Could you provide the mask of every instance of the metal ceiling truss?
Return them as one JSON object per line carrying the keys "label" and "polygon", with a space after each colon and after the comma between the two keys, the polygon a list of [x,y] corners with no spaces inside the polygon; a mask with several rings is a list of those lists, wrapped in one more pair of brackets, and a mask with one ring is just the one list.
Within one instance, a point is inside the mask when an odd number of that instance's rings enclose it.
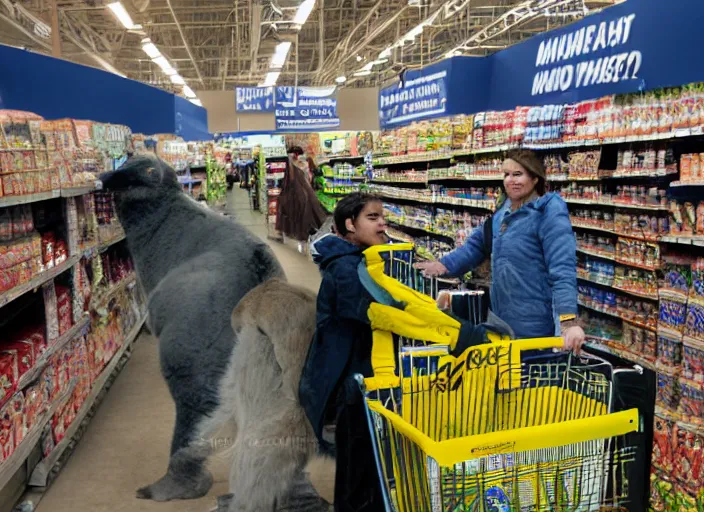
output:
{"label": "metal ceiling truss", "polygon": [[[57,0],[62,57],[83,64],[98,67],[178,93],[181,89],[142,51],[142,39],[149,38],[188,85],[195,90],[229,89],[237,85],[257,85],[264,79],[277,45],[288,40],[292,43],[277,83],[281,85],[328,85],[343,76],[348,87],[379,86],[396,79],[401,71],[427,65],[456,54],[479,56],[490,54],[540,32],[563,25],[621,0],[317,0],[305,24],[300,27],[292,23],[301,0],[121,0],[139,30],[126,30],[107,6],[112,0]],[[52,54],[51,0],[0,0],[0,43],[23,47],[33,51]]]}

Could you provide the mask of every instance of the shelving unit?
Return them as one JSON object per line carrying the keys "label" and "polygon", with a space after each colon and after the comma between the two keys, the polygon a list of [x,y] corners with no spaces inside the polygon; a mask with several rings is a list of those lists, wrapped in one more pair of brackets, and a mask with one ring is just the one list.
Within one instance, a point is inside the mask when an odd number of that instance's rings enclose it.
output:
{"label": "shelving unit", "polygon": [[[3,386],[0,396],[0,417],[2,454],[0,458],[0,493],[2,500],[25,491],[14,486],[48,486],[50,474],[58,469],[57,459],[68,456],[77,439],[73,436],[87,421],[88,413],[140,331],[144,320],[145,298],[136,282],[124,241],[125,234],[116,217],[112,196],[99,190],[96,180],[99,173],[113,168],[130,147],[130,133],[125,128],[80,121],[45,122],[30,115],[6,119],[0,110],[0,201],[0,345]],[[29,147],[35,158],[59,163],[58,169],[47,168],[46,175],[54,177],[51,190],[35,193],[17,193],[18,155],[26,155]],[[81,154],[84,169],[61,167],[61,161]],[[42,130],[29,129],[30,121],[40,123]],[[26,177],[24,190],[31,191],[32,181]],[[63,146],[59,147],[56,142],[59,132]]]}

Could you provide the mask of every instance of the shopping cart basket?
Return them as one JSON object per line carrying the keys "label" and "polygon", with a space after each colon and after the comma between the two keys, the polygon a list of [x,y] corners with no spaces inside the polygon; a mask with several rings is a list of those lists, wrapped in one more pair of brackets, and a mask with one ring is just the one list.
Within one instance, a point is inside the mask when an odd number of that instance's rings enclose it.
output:
{"label": "shopping cart basket", "polygon": [[[375,375],[361,382],[387,510],[396,512],[441,511],[497,512],[502,511],[597,511],[624,504],[628,495],[628,478],[624,477],[627,465],[633,460],[633,450],[621,437],[641,429],[637,409],[613,413],[611,381],[612,367],[605,361],[590,357],[578,358],[566,353],[523,362],[525,352],[562,347],[562,339],[502,340],[472,348],[457,358],[448,355],[447,347],[457,336],[455,320],[435,308],[435,301],[387,275],[376,257],[381,249],[366,255],[368,272],[378,287],[387,292],[386,302],[371,305],[370,316],[375,337],[371,360]],[[404,340],[396,353],[394,339]]]}

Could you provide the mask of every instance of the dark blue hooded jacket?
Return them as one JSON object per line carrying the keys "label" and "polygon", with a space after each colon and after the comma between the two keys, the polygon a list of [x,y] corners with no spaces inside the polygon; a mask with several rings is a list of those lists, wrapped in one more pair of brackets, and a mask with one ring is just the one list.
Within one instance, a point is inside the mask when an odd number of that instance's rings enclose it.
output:
{"label": "dark blue hooded jacket", "polygon": [[[507,200],[493,216],[493,248],[491,258],[492,285],[491,290],[491,310],[510,325],[518,339],[559,335],[559,322],[555,322],[560,315],[577,314],[576,243],[566,203],[556,193],[548,193],[526,204],[514,212],[510,211],[511,201]],[[453,276],[460,276],[480,265],[485,259],[483,226],[474,230],[465,244],[440,260]]]}
{"label": "dark blue hooded jacket", "polygon": [[331,399],[336,399],[337,390],[345,378],[358,372],[367,378],[372,374],[371,361],[372,331],[368,314],[369,306],[374,300],[358,278],[358,266],[363,258],[362,251],[354,245],[335,235],[326,235],[312,244],[311,252],[322,273],[322,280],[317,298],[316,330],[302,374],[299,392],[300,401],[318,437],[322,442],[322,429]]}

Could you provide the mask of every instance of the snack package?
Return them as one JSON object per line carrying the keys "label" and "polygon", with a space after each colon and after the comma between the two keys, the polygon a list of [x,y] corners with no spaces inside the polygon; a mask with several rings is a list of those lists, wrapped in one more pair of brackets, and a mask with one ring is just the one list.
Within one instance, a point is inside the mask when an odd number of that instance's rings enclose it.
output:
{"label": "snack package", "polygon": [[18,374],[18,380],[25,374],[32,369],[35,363],[34,347],[33,344],[28,341],[19,339],[10,343],[5,343],[1,345],[2,349],[0,353],[3,353],[9,351],[15,352],[17,356]]}
{"label": "snack package", "polygon": [[671,410],[677,410],[680,395],[678,374],[675,370],[663,368],[657,372],[657,382],[656,405]]}
{"label": "snack package", "polygon": [[11,408],[13,404],[7,403],[0,410],[0,461],[3,461],[9,458],[13,454],[15,446],[15,425],[13,420],[12,422],[12,415],[8,412]]}
{"label": "snack package", "polygon": [[679,394],[678,411],[687,422],[699,426],[704,426],[704,383],[692,381],[684,378],[680,378],[679,383]]}
{"label": "snack package", "polygon": [[12,423],[14,434],[14,449],[22,442],[26,434],[26,429],[24,415],[24,396],[21,391],[14,394],[4,410],[8,420]]}
{"label": "snack package", "polygon": [[688,425],[681,423],[677,423],[673,431],[673,437],[674,447],[673,458],[674,464],[672,474],[673,478],[685,485],[690,484],[697,485],[704,481],[704,438]]}
{"label": "snack package", "polygon": [[14,391],[19,378],[18,359],[16,351],[8,351],[4,352],[0,352],[0,404],[4,403]]}
{"label": "snack package", "polygon": [[673,454],[675,445],[674,440],[675,425],[673,421],[656,415],[654,419],[653,440],[653,451],[651,459],[653,466],[661,470],[667,474],[671,474],[674,466],[674,458]]}
{"label": "snack package", "polygon": [[50,345],[60,336],[59,331],[58,317],[56,295],[54,280],[44,285],[42,289],[44,298],[46,326],[46,334],[47,344]]}
{"label": "snack package", "polygon": [[25,424],[28,431],[32,429],[37,421],[39,420],[48,407],[48,400],[46,394],[46,388],[44,383],[40,380],[38,383],[27,388],[25,392],[25,399],[24,410]]}
{"label": "snack package", "polygon": [[683,340],[683,349],[682,353],[683,357],[682,363],[683,377],[692,381],[701,383],[704,382],[704,341],[697,340],[692,338],[685,337]]}
{"label": "snack package", "polygon": [[45,458],[49,456],[54,449],[56,445],[54,441],[51,422],[44,427],[41,437],[42,454]]}

